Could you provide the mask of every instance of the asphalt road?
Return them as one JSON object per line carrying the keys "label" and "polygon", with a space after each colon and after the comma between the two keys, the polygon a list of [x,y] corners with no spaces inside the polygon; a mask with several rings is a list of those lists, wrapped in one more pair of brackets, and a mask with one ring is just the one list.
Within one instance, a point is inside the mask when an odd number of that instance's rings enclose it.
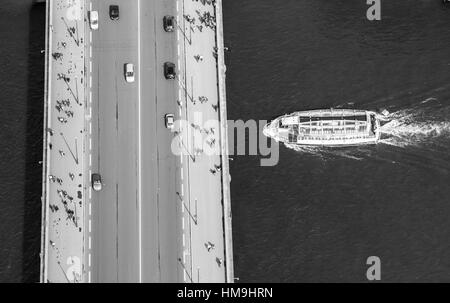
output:
{"label": "asphalt road", "polygon": [[[93,282],[183,282],[183,269],[178,261],[181,251],[180,207],[176,193],[179,162],[169,149],[173,135],[164,125],[164,114],[176,112],[176,82],[166,80],[163,76],[162,66],[165,61],[176,61],[176,39],[174,35],[164,32],[162,26],[162,15],[175,13],[175,4],[167,1],[117,0],[113,1],[92,1],[92,10],[99,11],[99,29],[92,32],[92,50],[91,65],[92,84],[88,87],[92,93],[92,171],[100,173],[104,184],[102,191],[92,193],[92,212],[88,219],[92,221],[91,233],[92,243],[87,245],[86,263]],[[135,67],[135,83],[126,83],[123,72],[125,63],[133,63]],[[117,4],[120,8],[120,20],[110,20],[108,11],[110,4]]]}

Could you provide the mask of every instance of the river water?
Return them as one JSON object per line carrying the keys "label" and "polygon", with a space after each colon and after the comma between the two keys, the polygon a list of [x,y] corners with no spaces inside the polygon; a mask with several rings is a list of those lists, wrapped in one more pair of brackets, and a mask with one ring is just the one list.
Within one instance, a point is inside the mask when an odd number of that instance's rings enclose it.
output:
{"label": "river water", "polygon": [[381,21],[369,22],[366,17],[367,4],[364,0],[308,1],[287,0],[282,2],[264,0],[224,1],[225,44],[232,48],[227,55],[227,95],[229,120],[270,120],[285,113],[316,108],[353,108],[373,110],[388,108],[390,122],[383,126],[383,141],[376,146],[339,149],[291,149],[281,145],[278,165],[271,167],[261,167],[259,156],[235,156],[231,162],[233,227],[235,272],[240,281],[265,282],[365,282],[368,256],[378,256],[381,261],[381,281],[450,281],[450,202],[450,26],[450,7],[443,7],[440,1],[424,0],[411,2],[407,0],[382,1]]}
{"label": "river water", "polygon": [[[338,149],[292,149],[281,145],[278,165],[271,167],[260,167],[260,156],[235,156],[231,164],[235,273],[241,282],[365,282],[368,256],[378,256],[381,260],[382,281],[450,281],[450,241],[450,174],[450,43],[449,8],[444,8],[439,0],[410,0],[382,1],[381,22],[369,22],[366,18],[366,0],[312,1],[285,0],[281,2],[262,0],[224,1],[225,41],[232,51],[227,54],[227,91],[229,120],[269,120],[286,113],[315,108],[334,108],[388,109],[390,122],[383,126],[383,140],[378,146]],[[0,282],[37,282],[39,277],[40,215],[43,96],[43,56],[39,51],[44,48],[44,8],[31,6],[32,0],[3,0],[0,9],[0,65],[1,109],[0,158]]]}

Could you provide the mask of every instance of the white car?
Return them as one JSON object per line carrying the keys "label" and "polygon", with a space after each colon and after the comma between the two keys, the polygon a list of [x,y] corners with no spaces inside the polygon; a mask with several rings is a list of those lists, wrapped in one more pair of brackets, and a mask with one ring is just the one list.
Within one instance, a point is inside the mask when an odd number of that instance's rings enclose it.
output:
{"label": "white car", "polygon": [[131,63],[126,63],[124,67],[125,80],[130,83],[135,81],[134,72],[134,65]]}
{"label": "white car", "polygon": [[96,11],[89,11],[89,16],[90,28],[93,30],[97,30],[98,28],[98,12]]}
{"label": "white car", "polygon": [[172,114],[166,114],[165,117],[165,122],[166,128],[167,128],[171,130],[173,129],[174,125],[174,115]]}

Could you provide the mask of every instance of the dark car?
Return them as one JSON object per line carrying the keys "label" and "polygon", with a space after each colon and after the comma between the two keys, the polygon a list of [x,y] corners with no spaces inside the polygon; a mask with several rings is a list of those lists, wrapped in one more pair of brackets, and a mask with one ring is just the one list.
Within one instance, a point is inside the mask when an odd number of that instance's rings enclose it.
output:
{"label": "dark car", "polygon": [[168,32],[173,32],[174,30],[174,17],[172,16],[164,16],[163,21],[163,26],[165,31]]}
{"label": "dark car", "polygon": [[97,173],[93,173],[91,177],[92,187],[95,191],[100,191],[102,188],[102,184],[101,175]]}
{"label": "dark car", "polygon": [[117,5],[110,5],[109,8],[109,13],[111,20],[118,20],[119,18],[119,6]]}
{"label": "dark car", "polygon": [[175,64],[170,62],[165,62],[164,65],[164,75],[166,79],[175,79],[176,74],[175,69]]}

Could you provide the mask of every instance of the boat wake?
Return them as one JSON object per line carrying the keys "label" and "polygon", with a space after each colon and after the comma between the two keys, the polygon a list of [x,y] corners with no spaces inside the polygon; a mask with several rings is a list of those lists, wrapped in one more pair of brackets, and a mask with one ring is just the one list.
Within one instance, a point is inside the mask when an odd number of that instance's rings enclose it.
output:
{"label": "boat wake", "polygon": [[429,98],[410,108],[397,110],[383,117],[389,121],[382,126],[380,130],[383,135],[380,143],[397,146],[397,147],[420,146],[437,143],[442,140],[450,139],[450,105],[443,106],[433,98]]}

